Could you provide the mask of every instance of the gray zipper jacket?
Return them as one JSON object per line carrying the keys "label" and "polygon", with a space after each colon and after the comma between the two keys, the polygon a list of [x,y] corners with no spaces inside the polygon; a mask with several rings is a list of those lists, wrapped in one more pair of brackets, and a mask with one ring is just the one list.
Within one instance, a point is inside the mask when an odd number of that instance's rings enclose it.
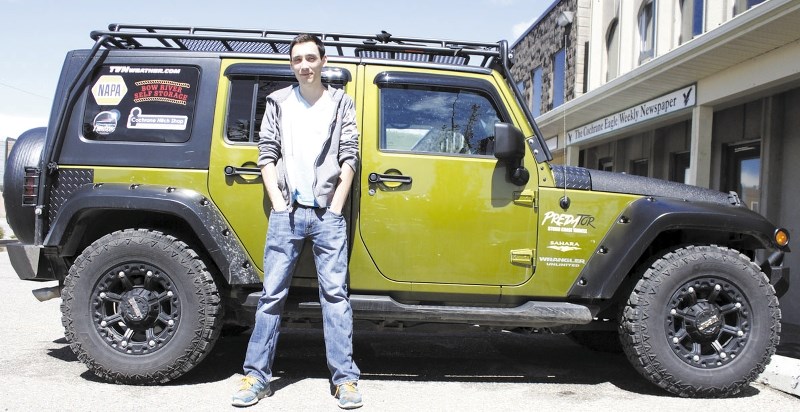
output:
{"label": "gray zipper jacket", "polygon": [[[329,87],[327,89],[336,107],[335,116],[331,120],[328,137],[316,158],[313,191],[317,204],[321,207],[329,207],[332,200],[341,171],[341,167],[346,163],[355,171],[358,165],[358,139],[359,135],[356,124],[354,101],[340,89]],[[266,99],[266,107],[259,136],[260,138],[258,143],[259,153],[257,164],[260,169],[271,162],[276,164],[279,188],[288,207],[294,188],[289,186],[284,158],[284,145],[289,146],[292,142],[287,142],[281,131],[281,105],[294,91],[295,85],[272,92]]]}

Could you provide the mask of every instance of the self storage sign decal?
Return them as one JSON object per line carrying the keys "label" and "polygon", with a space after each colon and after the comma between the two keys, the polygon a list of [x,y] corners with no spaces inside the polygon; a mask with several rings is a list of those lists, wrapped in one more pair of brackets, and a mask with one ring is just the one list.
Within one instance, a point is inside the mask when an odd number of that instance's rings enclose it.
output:
{"label": "self storage sign decal", "polygon": [[138,88],[133,95],[133,100],[135,103],[148,102],[163,102],[182,105],[186,105],[189,96],[184,91],[189,88],[191,84],[167,80],[153,79],[155,80],[146,80],[138,81],[134,83]]}

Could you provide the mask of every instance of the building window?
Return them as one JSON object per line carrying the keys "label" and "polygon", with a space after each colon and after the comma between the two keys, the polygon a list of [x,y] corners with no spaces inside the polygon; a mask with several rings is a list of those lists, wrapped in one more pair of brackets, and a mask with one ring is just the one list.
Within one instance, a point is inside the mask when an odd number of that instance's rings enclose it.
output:
{"label": "building window", "polygon": [[565,99],[566,55],[565,50],[563,47],[553,55],[553,93],[552,98],[553,108],[558,107],[564,103]]}
{"label": "building window", "polygon": [[538,116],[541,114],[542,100],[542,67],[540,66],[533,70],[532,75],[532,89],[531,112],[533,116]]}
{"label": "building window", "polygon": [[680,4],[681,10],[681,32],[679,40],[680,45],[696,36],[702,34],[704,31],[705,0],[681,0]]}
{"label": "building window", "polygon": [[725,167],[726,175],[725,183],[723,188],[726,192],[732,190],[737,192],[742,202],[749,208],[754,211],[759,212],[759,203],[761,195],[760,177],[761,173],[760,142],[753,142],[747,144],[731,145],[727,147]]}
{"label": "building window", "polygon": [[764,2],[766,0],[736,0],[734,11],[734,15],[737,15],[755,6]]}
{"label": "building window", "polygon": [[645,1],[640,10],[638,16],[638,25],[640,41],[639,46],[639,63],[641,64],[653,58],[654,54],[655,32],[655,8],[654,6],[655,0]]}
{"label": "building window", "polygon": [[606,157],[598,160],[598,170],[612,172],[613,170],[613,159],[610,157]]}
{"label": "building window", "polygon": [[675,182],[687,184],[689,183],[690,164],[690,152],[681,152],[677,153],[672,153],[670,161],[670,176],[669,180]]}
{"label": "building window", "polygon": [[642,176],[647,177],[649,174],[649,164],[648,159],[639,159],[631,161],[630,172],[631,175]]}
{"label": "building window", "polygon": [[614,19],[610,25],[606,37],[606,82],[607,82],[617,77],[618,73],[619,51],[619,42],[620,44],[618,29],[618,20]]}

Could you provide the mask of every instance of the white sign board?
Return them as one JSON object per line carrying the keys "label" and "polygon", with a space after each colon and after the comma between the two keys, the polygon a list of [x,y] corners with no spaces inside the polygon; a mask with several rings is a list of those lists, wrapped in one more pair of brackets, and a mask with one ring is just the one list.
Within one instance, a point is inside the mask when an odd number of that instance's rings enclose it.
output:
{"label": "white sign board", "polygon": [[586,141],[600,136],[641,122],[659,117],[694,106],[696,102],[696,85],[694,84],[614,114],[568,131],[567,140],[568,145]]}

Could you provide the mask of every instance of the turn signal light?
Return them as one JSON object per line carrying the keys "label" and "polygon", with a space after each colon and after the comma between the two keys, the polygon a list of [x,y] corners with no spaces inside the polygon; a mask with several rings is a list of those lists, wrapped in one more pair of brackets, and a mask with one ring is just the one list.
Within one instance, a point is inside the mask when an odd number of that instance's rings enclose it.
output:
{"label": "turn signal light", "polygon": [[779,246],[784,247],[788,245],[790,240],[788,231],[786,229],[780,228],[775,231],[774,238],[776,242]]}

